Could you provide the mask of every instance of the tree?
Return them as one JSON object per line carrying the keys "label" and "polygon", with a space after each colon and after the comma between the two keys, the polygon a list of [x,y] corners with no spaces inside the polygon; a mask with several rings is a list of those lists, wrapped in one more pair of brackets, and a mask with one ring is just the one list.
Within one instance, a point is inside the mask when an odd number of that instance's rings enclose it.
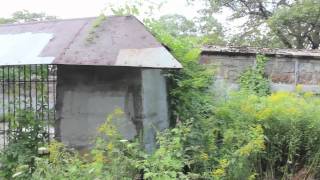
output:
{"label": "tree", "polygon": [[284,37],[288,37],[287,39],[288,43],[288,47],[295,47],[299,49],[305,48],[318,49],[320,44],[320,0],[305,0],[300,2],[295,3],[290,6],[286,6],[278,10],[268,19],[268,23],[271,29],[275,32],[281,33]]}
{"label": "tree", "polygon": [[[200,46],[204,45],[209,44],[221,45],[225,43],[224,38],[222,25],[214,18],[202,19],[202,17],[197,17],[193,19],[188,19],[184,16],[176,14],[173,15],[166,15],[162,16],[158,19],[153,19],[152,21],[153,27],[158,26],[156,27],[160,28],[168,33],[172,36],[177,38],[179,37],[183,38],[187,38],[193,41]],[[148,27],[148,22],[151,21],[146,21]]]}
{"label": "tree", "polygon": [[246,18],[248,19],[243,27],[246,27],[244,34],[248,34],[252,35],[256,30],[261,31],[261,26],[265,26],[269,35],[274,35],[282,43],[284,47],[291,48],[296,48],[300,49],[305,48],[318,49],[320,42],[320,36],[319,32],[320,28],[320,0],[205,0],[208,6],[206,9],[207,14],[211,14],[214,12],[218,12],[224,8],[230,9],[233,13],[231,19]]}
{"label": "tree", "polygon": [[0,24],[5,24],[12,23],[15,22],[11,19],[4,18],[0,18]]}
{"label": "tree", "polygon": [[20,23],[31,22],[40,21],[53,20],[58,18],[55,16],[50,16],[44,13],[32,13],[26,10],[22,10],[20,11],[14,12],[11,18],[0,18],[0,24],[15,23]]}
{"label": "tree", "polygon": [[113,4],[111,3],[106,7],[104,11],[106,14],[117,15],[134,15],[143,20],[144,23],[152,32],[151,27],[156,27],[161,29],[175,38],[180,37],[186,38],[190,40],[195,42],[200,46],[206,44],[218,44],[220,45],[225,44],[222,25],[212,16],[203,16],[197,17],[193,19],[187,19],[185,16],[177,14],[164,15],[158,18],[155,17],[155,13],[160,10],[165,2],[164,0],[160,0],[156,2],[149,0],[133,0],[129,1],[125,1],[122,3]]}
{"label": "tree", "polygon": [[181,15],[175,14],[171,15],[165,15],[160,17],[158,21],[161,25],[162,23],[162,28],[164,29],[170,34],[175,37],[179,36],[180,35],[195,35],[197,32],[196,24],[192,21]]}

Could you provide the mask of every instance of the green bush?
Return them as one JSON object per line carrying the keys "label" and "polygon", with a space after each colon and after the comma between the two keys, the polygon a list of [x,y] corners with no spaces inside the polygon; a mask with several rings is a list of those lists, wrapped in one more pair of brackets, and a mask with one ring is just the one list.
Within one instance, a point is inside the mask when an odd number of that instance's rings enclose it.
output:
{"label": "green bush", "polygon": [[270,81],[266,78],[265,71],[265,65],[267,61],[266,57],[262,55],[257,55],[256,59],[256,63],[255,65],[251,67],[243,73],[241,75],[239,79],[240,88],[244,90],[251,91],[249,92],[255,93],[261,96],[262,95],[269,95],[271,92]]}
{"label": "green bush", "polygon": [[[184,135],[189,131],[188,127],[182,125],[177,128],[163,132],[158,137],[158,141],[159,148],[152,154],[147,154],[139,143],[134,142],[130,142],[122,138],[112,121],[122,116],[123,112],[118,109],[115,112],[108,116],[106,122],[98,128],[99,135],[96,140],[94,148],[87,155],[80,156],[75,152],[68,150],[60,143],[55,142],[50,145],[50,156],[47,158],[36,158],[36,167],[31,179],[41,180],[44,179],[85,179],[141,179],[142,175],[146,179],[174,179],[179,178],[187,179],[183,172],[184,162],[184,155],[181,143],[184,139]],[[15,172],[22,176],[24,172]]]}
{"label": "green bush", "polygon": [[[259,138],[249,142],[246,146],[242,146],[241,154],[252,154],[249,149],[260,150],[257,154],[246,159],[247,163],[242,167],[247,169],[241,173],[250,172],[258,177],[262,179],[290,179],[300,172],[306,172],[305,177],[316,175],[319,171],[320,135],[320,123],[319,119],[320,115],[320,99],[313,96],[309,93],[293,93],[281,92],[275,93],[269,96],[261,97],[243,92],[238,92],[231,96],[227,101],[217,105],[214,118],[221,124],[217,127],[222,136],[222,148],[226,148],[229,151],[238,152],[231,147],[240,146],[246,143],[242,140],[248,138],[246,132],[250,129],[260,127],[258,134],[263,135],[263,138]],[[234,174],[235,170],[231,166],[227,173],[229,176]],[[248,134],[252,137],[257,136],[253,134]]]}
{"label": "green bush", "polygon": [[183,36],[179,37],[174,37],[164,30],[161,23],[154,21],[147,21],[146,24],[160,42],[168,47],[176,59],[183,65],[183,69],[169,71],[167,75],[170,92],[169,98],[170,102],[170,108],[172,115],[172,120],[184,121],[192,119],[199,119],[210,116],[212,112],[213,97],[208,88],[213,84],[214,71],[213,68],[199,64],[199,59],[201,50],[200,49],[199,39],[195,37],[188,37]]}
{"label": "green bush", "polygon": [[4,150],[0,152],[0,179],[3,178],[10,179],[17,174],[14,173],[18,170],[25,172],[23,176],[19,177],[23,179],[29,177],[32,173],[35,167],[34,160],[38,153],[38,147],[44,145],[45,140],[47,137],[44,122],[35,119],[36,114],[31,111],[18,111],[15,117],[10,114],[9,119],[11,125],[11,129],[7,133],[7,137],[9,142]]}

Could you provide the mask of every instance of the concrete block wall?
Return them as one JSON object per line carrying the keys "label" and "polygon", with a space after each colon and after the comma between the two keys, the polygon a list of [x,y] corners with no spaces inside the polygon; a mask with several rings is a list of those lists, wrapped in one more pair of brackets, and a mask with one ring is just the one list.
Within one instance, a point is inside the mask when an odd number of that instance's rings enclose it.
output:
{"label": "concrete block wall", "polygon": [[[295,90],[296,85],[301,84],[303,91],[311,91],[316,93],[320,93],[320,60],[315,59],[308,57],[298,57],[272,56],[268,56],[269,61],[267,62],[266,69],[266,73],[272,82],[271,86],[274,91],[291,91]],[[255,56],[251,55],[229,55],[207,54],[202,54],[200,62],[204,64],[212,66],[216,69],[216,78],[215,87],[221,87],[222,89],[222,84],[230,89],[237,89],[238,87],[237,81],[242,72],[243,72],[251,66],[255,64]]]}
{"label": "concrete block wall", "polygon": [[119,108],[123,109],[125,113],[125,117],[114,122],[125,139],[130,139],[142,135],[147,150],[152,151],[155,144],[155,135],[156,129],[161,130],[168,127],[169,123],[167,111],[166,86],[165,80],[161,73],[161,70],[155,69],[128,68],[124,67],[109,67],[87,66],[70,66],[60,65],[58,67],[56,115],[57,113],[56,130],[56,137],[67,145],[79,149],[86,149],[90,147],[97,132],[97,128],[104,122],[108,114],[112,113],[114,109]]}

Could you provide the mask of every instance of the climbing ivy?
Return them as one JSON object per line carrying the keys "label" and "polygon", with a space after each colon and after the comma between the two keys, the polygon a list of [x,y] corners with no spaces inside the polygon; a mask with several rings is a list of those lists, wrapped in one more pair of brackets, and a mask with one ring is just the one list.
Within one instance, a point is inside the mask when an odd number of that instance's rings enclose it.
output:
{"label": "climbing ivy", "polygon": [[256,64],[241,74],[240,78],[239,79],[240,88],[243,90],[249,91],[261,96],[270,94],[271,90],[270,83],[268,79],[265,74],[265,66],[268,59],[265,56],[261,55],[257,55],[256,60]]}

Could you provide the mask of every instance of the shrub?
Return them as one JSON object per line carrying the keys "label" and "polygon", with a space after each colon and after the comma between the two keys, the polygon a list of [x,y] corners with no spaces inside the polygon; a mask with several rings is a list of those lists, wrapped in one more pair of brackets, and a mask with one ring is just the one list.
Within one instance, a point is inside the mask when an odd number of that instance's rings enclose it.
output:
{"label": "shrub", "polygon": [[184,165],[184,155],[181,143],[183,138],[183,132],[187,132],[189,128],[180,126],[171,130],[167,130],[158,136],[158,141],[159,148],[152,154],[146,154],[139,143],[126,141],[128,140],[123,139],[112,122],[122,115],[122,111],[118,109],[115,112],[108,116],[106,122],[98,128],[99,135],[96,140],[94,148],[88,154],[83,157],[74,152],[68,150],[60,143],[55,142],[50,145],[50,156],[47,158],[36,158],[36,167],[31,179],[118,179],[141,179],[143,175],[147,179],[167,179],[184,178],[183,169]]}
{"label": "shrub", "polygon": [[0,165],[1,163],[0,172],[0,177],[8,179],[12,179],[12,176],[16,176],[15,171],[19,170],[25,172],[23,176],[20,174],[22,179],[29,177],[32,173],[35,167],[34,159],[38,154],[38,147],[44,145],[45,138],[47,138],[46,133],[43,122],[35,119],[36,114],[31,111],[21,111],[23,110],[17,112],[16,117],[10,116],[9,120],[11,124],[11,128],[7,135],[8,137],[9,143],[5,149],[5,150],[0,152]]}
{"label": "shrub", "polygon": [[[235,152],[239,152],[242,156],[247,154],[247,150],[260,147],[260,151],[254,156],[246,159],[250,162],[245,166],[253,173],[257,173],[260,178],[283,179],[289,179],[299,172],[304,171],[308,172],[303,176],[307,177],[319,172],[320,134],[319,136],[320,124],[319,117],[320,99],[312,96],[309,92],[304,94],[298,93],[279,92],[268,96],[262,97],[242,92],[238,92],[231,96],[229,100],[217,106],[215,119],[220,123],[219,130],[222,135],[222,143],[229,151],[233,149],[227,146],[232,143],[232,146],[244,144],[242,138],[248,138],[247,129],[257,128],[253,132],[263,133],[263,138],[259,138],[252,141]],[[248,136],[258,136],[253,134]],[[228,172],[230,175],[234,172]]]}
{"label": "shrub", "polygon": [[255,66],[250,67],[249,69],[242,73],[239,79],[240,88],[243,90],[246,90],[259,95],[269,95],[271,91],[270,82],[266,77],[265,72],[265,65],[267,61],[266,57],[262,55],[257,55],[256,60],[256,62]]}
{"label": "shrub", "polygon": [[186,121],[192,119],[199,119],[210,116],[212,112],[213,97],[209,90],[211,85],[213,84],[214,71],[211,67],[200,65],[199,60],[201,50],[200,49],[199,38],[186,36],[174,37],[163,29],[162,24],[156,21],[150,21],[152,20],[146,22],[151,32],[155,35],[158,40],[168,47],[176,59],[183,65],[183,69],[169,71],[167,75],[170,92],[169,96],[170,104],[170,108],[172,116],[172,120],[177,120]]}
{"label": "shrub", "polygon": [[[296,93],[280,92],[265,96],[259,96],[241,91],[233,94],[226,100],[215,105],[214,111],[215,115],[195,123],[191,120],[180,123],[174,128],[166,130],[157,135],[158,148],[151,154],[146,153],[138,142],[124,140],[111,122],[122,114],[119,110],[109,116],[104,124],[98,129],[99,135],[96,140],[93,150],[83,157],[74,152],[66,149],[59,143],[50,144],[50,156],[46,158],[35,158],[36,165],[32,175],[32,179],[118,179],[137,179],[141,178],[148,179],[292,179],[303,171],[303,178],[316,177],[320,166],[320,136],[318,132],[320,131],[319,113],[320,100],[309,93]],[[25,177],[28,173],[17,168],[16,177]]]}

